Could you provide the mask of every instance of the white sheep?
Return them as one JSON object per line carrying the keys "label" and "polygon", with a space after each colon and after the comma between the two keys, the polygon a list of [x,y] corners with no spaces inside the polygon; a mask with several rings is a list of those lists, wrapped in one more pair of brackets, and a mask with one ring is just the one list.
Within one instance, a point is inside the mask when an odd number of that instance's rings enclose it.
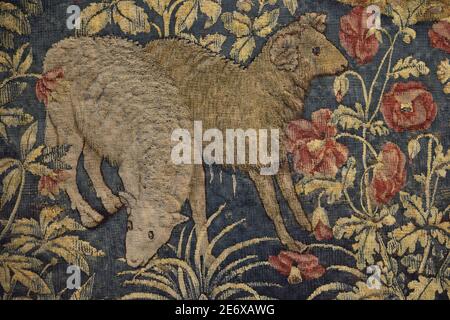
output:
{"label": "white sheep", "polygon": [[142,48],[131,42],[117,38],[72,38],[61,41],[47,52],[44,70],[53,70],[63,67],[64,75],[50,95],[47,105],[47,121],[45,143],[49,145],[71,144],[70,151],[63,160],[72,166],[64,185],[73,207],[79,211],[83,224],[90,227],[97,225],[103,218],[81,196],[76,185],[76,171],[78,159],[83,150],[84,164],[96,191],[108,211],[113,214],[121,205],[119,199],[113,195],[102,179],[100,168],[102,157],[119,166],[119,173],[126,191],[120,194],[122,202],[127,205],[129,215],[127,235],[127,263],[136,267],[148,261],[169,238],[174,227],[187,219],[179,214],[182,205],[189,195],[193,165],[173,165],[170,157],[171,133],[175,128],[192,128],[189,111],[179,97],[178,90],[160,69],[142,56]]}

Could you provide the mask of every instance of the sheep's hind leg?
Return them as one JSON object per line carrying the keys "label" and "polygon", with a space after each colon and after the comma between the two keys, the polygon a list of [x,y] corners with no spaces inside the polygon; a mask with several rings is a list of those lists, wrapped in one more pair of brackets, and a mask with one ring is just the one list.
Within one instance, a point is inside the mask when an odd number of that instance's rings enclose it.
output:
{"label": "sheep's hind leg", "polygon": [[297,196],[290,171],[289,170],[289,165],[286,161],[281,167],[279,172],[276,177],[280,189],[283,196],[286,200],[296,220],[305,230],[310,231],[312,230],[311,224],[306,215]]}
{"label": "sheep's hind leg", "polygon": [[[202,165],[194,165],[191,184],[191,188],[189,198],[190,206],[191,204],[192,215],[195,225],[197,239],[204,239],[198,245],[203,255],[206,253],[206,249],[209,244],[207,224],[206,209],[206,193],[205,176],[204,169]],[[207,263],[211,262],[213,257],[204,257],[207,259]]]}
{"label": "sheep's hind leg", "polygon": [[306,250],[306,245],[292,238],[285,226],[276,196],[274,182],[271,176],[264,176],[253,170],[249,170],[250,177],[254,182],[259,195],[260,199],[267,214],[274,224],[278,236],[282,244],[288,247],[288,249],[293,251],[302,252]]}
{"label": "sheep's hind leg", "polygon": [[83,149],[84,161],[84,166],[92,182],[95,191],[97,195],[101,200],[105,209],[107,210],[109,214],[114,214],[122,207],[122,203],[118,197],[112,193],[109,187],[105,184],[101,170],[102,157],[89,146],[90,145],[85,144]]}

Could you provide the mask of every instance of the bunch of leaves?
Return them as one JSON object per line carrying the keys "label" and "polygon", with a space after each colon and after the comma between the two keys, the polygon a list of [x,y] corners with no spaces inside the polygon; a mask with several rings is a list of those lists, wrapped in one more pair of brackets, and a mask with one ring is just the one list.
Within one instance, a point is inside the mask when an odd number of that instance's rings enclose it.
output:
{"label": "bunch of leaves", "polygon": [[33,62],[33,58],[32,49],[30,48],[28,43],[22,45],[19,49],[17,49],[13,55],[9,55],[6,51],[0,51],[0,73],[6,72],[8,75],[0,84],[0,106],[6,105],[14,100],[21,95],[27,86],[26,78],[34,77],[35,78],[40,76],[27,73]]}
{"label": "bunch of leaves", "polygon": [[246,62],[251,57],[256,46],[256,37],[264,38],[271,34],[278,23],[279,9],[274,9],[269,11],[264,12],[252,20],[249,16],[238,11],[224,13],[221,17],[225,28],[233,34],[236,38],[236,40],[232,46],[230,53],[230,56],[238,62]]}
{"label": "bunch of leaves", "polygon": [[87,257],[100,257],[105,256],[103,252],[95,248],[88,242],[80,239],[80,237],[74,233],[87,230],[82,225],[65,213],[64,209],[58,206],[42,208],[38,221],[32,218],[23,218],[16,220],[11,230],[11,235],[9,240],[4,247],[11,251],[17,252],[21,254],[36,257],[47,256],[58,259],[58,262],[64,261],[68,264],[77,266],[85,273],[89,275],[90,271]]}
{"label": "bunch of leaves", "polygon": [[14,47],[14,36],[17,35],[21,36],[30,34],[31,30],[30,25],[29,16],[41,14],[43,9],[41,0],[21,0],[17,1],[9,0],[4,1],[0,1],[0,46],[10,49]]}
{"label": "bunch of leaves", "polygon": [[[121,299],[156,299],[160,300],[175,299],[260,299],[267,298],[259,294],[255,288],[259,286],[279,286],[278,284],[263,282],[247,283],[242,280],[243,274],[268,265],[267,261],[260,261],[257,255],[245,255],[241,258],[229,261],[231,257],[249,247],[268,241],[275,241],[276,239],[265,237],[246,240],[223,249],[217,257],[213,257],[213,251],[222,238],[231,233],[235,228],[244,223],[245,218],[226,227],[212,239],[206,250],[206,256],[201,255],[201,244],[207,235],[207,229],[202,235],[199,239],[194,239],[194,226],[185,240],[186,227],[182,230],[177,246],[174,250],[177,258],[154,258],[143,269],[136,271],[126,271],[119,274],[127,276],[132,275],[132,279],[124,281],[124,284],[145,288],[147,291],[136,291],[126,295]],[[223,210],[223,206],[207,220],[207,228],[208,228]]]}

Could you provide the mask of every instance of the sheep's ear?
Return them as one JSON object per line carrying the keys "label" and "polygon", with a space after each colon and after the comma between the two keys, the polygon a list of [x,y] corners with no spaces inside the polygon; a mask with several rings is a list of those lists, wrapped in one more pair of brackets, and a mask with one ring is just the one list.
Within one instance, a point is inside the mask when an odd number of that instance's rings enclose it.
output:
{"label": "sheep's ear", "polygon": [[136,199],[131,193],[124,191],[120,191],[118,194],[120,200],[126,207],[131,208],[135,207],[136,205]]}
{"label": "sheep's ear", "polygon": [[270,48],[270,60],[278,69],[288,71],[294,71],[297,67],[299,63],[298,56],[297,48],[298,36],[294,33],[283,32],[275,36],[275,37]]}
{"label": "sheep's ear", "polygon": [[316,30],[321,33],[324,33],[326,29],[326,25],[327,15],[323,13],[316,13],[312,12],[314,13],[307,13],[301,16],[299,20],[302,24],[310,26]]}

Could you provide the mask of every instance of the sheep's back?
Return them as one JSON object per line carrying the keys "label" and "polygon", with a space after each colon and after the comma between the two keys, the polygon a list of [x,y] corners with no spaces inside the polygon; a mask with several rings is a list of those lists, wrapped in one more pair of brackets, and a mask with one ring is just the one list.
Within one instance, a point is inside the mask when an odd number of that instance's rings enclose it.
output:
{"label": "sheep's back", "polygon": [[[64,80],[70,83],[75,120],[85,140],[100,153],[115,162],[121,162],[131,157],[142,158],[143,154],[135,154],[139,149],[130,154],[130,146],[136,141],[141,141],[141,149],[152,147],[161,150],[161,157],[167,158],[170,153],[169,145],[171,133],[175,128],[192,126],[188,109],[179,97],[178,91],[169,78],[149,59],[142,59],[142,48],[133,43],[120,38],[73,38],[62,40],[46,53],[45,72],[62,66],[64,70]],[[71,111],[66,110],[69,117]]]}

